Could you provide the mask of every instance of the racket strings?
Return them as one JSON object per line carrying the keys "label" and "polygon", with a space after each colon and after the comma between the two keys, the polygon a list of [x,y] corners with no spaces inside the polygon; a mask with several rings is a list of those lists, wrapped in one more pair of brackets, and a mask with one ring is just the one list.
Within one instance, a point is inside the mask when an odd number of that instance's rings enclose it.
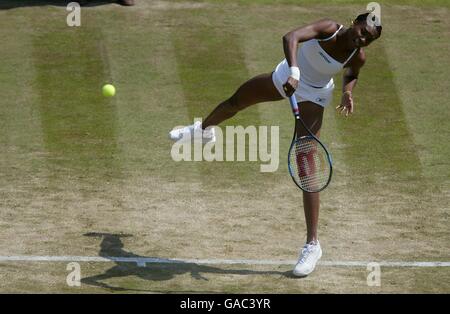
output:
{"label": "racket strings", "polygon": [[304,190],[313,192],[321,189],[328,184],[330,173],[330,166],[327,160],[327,156],[325,151],[321,145],[317,141],[310,137],[305,137],[297,140],[292,148],[291,147],[290,155],[292,175],[294,179]]}

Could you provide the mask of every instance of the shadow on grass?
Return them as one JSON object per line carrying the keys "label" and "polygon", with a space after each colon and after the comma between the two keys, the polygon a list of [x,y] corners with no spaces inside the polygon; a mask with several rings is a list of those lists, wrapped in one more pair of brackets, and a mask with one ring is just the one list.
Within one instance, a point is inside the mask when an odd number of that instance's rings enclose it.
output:
{"label": "shadow on grass", "polygon": [[[101,274],[81,279],[82,283],[107,289],[114,291],[138,291],[157,292],[153,290],[145,290],[112,286],[105,282],[107,279],[130,276],[135,276],[143,280],[156,281],[164,281],[173,279],[175,276],[190,273],[191,277],[197,280],[209,281],[203,274],[245,275],[279,275],[285,277],[293,278],[291,271],[284,272],[276,271],[259,271],[244,269],[226,269],[175,260],[151,257],[162,261],[158,262],[145,263],[145,267],[134,262],[128,261],[113,261],[117,264]],[[88,233],[84,236],[94,237],[98,237],[102,239],[100,246],[99,256],[109,259],[113,257],[128,258],[150,258],[145,256],[137,255],[123,249],[124,246],[121,238],[133,236],[128,234]]]}
{"label": "shadow on grass", "polygon": [[[61,6],[66,7],[68,3],[72,2],[68,0],[0,0],[0,10],[5,10],[23,7],[45,6],[48,5],[57,6]],[[89,7],[90,6],[95,6],[104,5],[112,3],[118,3],[118,0],[73,0],[73,2],[77,2],[81,5]]]}

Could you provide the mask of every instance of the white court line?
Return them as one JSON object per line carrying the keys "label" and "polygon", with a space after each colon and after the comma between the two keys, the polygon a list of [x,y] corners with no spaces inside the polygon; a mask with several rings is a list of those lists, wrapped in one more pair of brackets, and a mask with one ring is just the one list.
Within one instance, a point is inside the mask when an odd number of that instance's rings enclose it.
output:
{"label": "white court line", "polygon": [[[135,263],[139,266],[144,266],[147,264],[184,264],[189,263],[211,265],[234,265],[238,264],[245,265],[270,265],[274,266],[291,265],[296,265],[296,260],[265,260],[243,259],[180,259],[176,258],[172,259],[137,257],[121,257],[75,256],[0,256],[0,262],[9,262],[13,261],[18,262],[99,262],[112,263],[116,262],[131,263]],[[416,261],[410,262],[406,261],[319,261],[319,265],[325,266],[344,267],[366,267],[370,263],[377,263],[383,267],[450,267],[450,262],[426,261]]]}

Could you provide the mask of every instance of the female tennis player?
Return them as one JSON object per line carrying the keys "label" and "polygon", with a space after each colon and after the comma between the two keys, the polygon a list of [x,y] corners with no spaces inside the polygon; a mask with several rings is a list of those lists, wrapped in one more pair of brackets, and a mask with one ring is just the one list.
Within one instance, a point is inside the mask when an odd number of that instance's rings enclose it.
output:
{"label": "female tennis player", "polygon": [[[177,141],[200,133],[203,142],[215,141],[214,128],[207,128],[219,124],[247,107],[258,103],[281,100],[294,94],[299,104],[300,115],[305,123],[314,134],[319,138],[324,108],[331,102],[333,90],[335,85],[332,77],[344,68],[342,94],[340,103],[336,108],[340,113],[346,116],[353,113],[354,109],[352,93],[358,79],[358,75],[366,59],[363,48],[381,36],[382,27],[368,21],[369,13],[365,13],[358,16],[349,28],[330,19],[324,19],[291,31],[283,37],[283,47],[286,58],[278,65],[272,73],[262,74],[255,77],[246,82],[229,98],[218,105],[207,117],[203,123],[199,122],[187,127],[170,131],[169,138]],[[306,243],[301,250],[299,259],[293,271],[294,275],[302,277],[311,274],[322,254],[322,250],[317,236],[319,209],[319,193],[313,193],[303,192],[303,201],[307,232]],[[299,136],[307,135],[306,130],[298,130]]]}

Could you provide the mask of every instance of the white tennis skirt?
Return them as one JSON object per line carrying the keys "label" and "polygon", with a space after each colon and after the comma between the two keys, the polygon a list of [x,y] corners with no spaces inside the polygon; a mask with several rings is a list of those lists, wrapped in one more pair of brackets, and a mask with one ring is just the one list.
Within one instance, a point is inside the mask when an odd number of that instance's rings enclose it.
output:
{"label": "white tennis skirt", "polygon": [[[301,102],[308,101],[315,103],[325,108],[332,100],[333,91],[335,86],[334,82],[332,77],[326,86],[321,88],[313,87],[301,81],[301,77],[297,90],[295,91],[295,95],[297,102]],[[278,64],[275,70],[272,74],[272,79],[275,86],[279,92],[282,97],[287,98],[287,97],[283,89],[283,86],[287,81],[290,74],[289,66],[285,58],[283,61]]]}

